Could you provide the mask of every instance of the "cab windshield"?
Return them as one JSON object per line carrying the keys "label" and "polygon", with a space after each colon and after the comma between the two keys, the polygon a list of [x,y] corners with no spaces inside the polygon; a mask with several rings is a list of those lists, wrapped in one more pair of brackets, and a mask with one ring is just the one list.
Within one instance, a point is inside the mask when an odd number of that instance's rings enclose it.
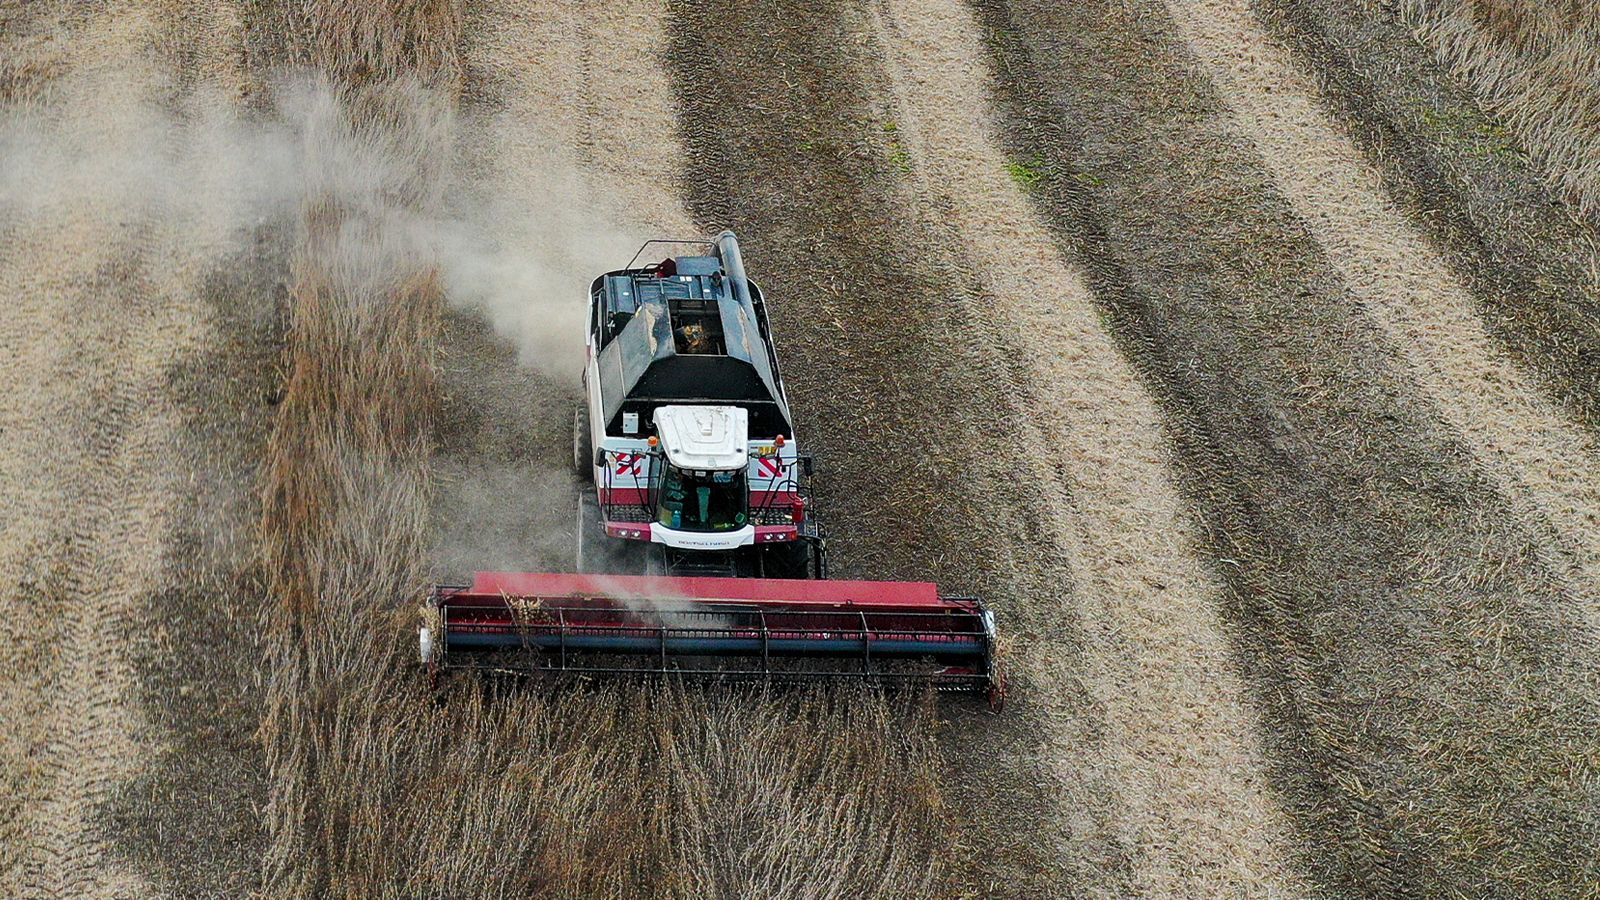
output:
{"label": "cab windshield", "polygon": [[747,501],[746,474],[743,470],[725,471],[706,471],[684,470],[668,464],[665,469],[659,495],[657,519],[661,525],[675,530],[696,531],[727,531],[742,528],[747,520]]}

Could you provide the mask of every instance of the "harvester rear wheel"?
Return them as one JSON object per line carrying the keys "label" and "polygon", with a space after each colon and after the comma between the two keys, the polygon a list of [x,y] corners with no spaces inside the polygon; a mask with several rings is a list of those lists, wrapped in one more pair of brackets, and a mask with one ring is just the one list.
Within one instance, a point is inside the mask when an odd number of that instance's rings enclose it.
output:
{"label": "harvester rear wheel", "polygon": [[594,481],[594,462],[588,412],[585,406],[581,405],[575,409],[573,431],[573,459],[574,471],[582,484]]}

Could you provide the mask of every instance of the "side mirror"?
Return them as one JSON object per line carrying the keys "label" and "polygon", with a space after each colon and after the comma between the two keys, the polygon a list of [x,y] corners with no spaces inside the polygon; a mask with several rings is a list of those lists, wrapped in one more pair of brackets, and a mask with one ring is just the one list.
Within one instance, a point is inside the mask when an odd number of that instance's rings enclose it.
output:
{"label": "side mirror", "polygon": [[603,448],[595,448],[593,463],[595,467],[605,467],[607,464],[607,451]]}
{"label": "side mirror", "polygon": [[800,454],[797,458],[800,470],[803,475],[809,477],[814,474],[814,458],[809,454]]}

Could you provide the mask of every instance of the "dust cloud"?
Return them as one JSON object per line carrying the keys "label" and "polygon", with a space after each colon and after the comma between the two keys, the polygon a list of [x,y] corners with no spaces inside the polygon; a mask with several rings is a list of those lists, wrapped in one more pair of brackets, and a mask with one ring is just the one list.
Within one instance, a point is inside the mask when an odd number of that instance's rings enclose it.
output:
{"label": "dust cloud", "polygon": [[177,109],[133,102],[110,108],[92,131],[83,129],[68,110],[50,110],[23,105],[0,111],[0,212],[9,220],[37,220],[74,209],[115,208],[124,226],[138,219],[193,225],[197,236],[208,244],[238,228],[288,213],[298,193],[297,141],[287,121],[245,119],[220,98],[200,93]]}
{"label": "dust cloud", "polygon": [[[419,87],[407,92],[406,136],[352,132],[339,97],[322,79],[289,75],[276,84],[265,110],[245,115],[223,95],[200,90],[180,105],[126,104],[113,109],[108,127],[87,133],[59,110],[21,105],[0,112],[0,220],[25,221],[84,206],[115,210],[123,223],[154,220],[183,228],[199,248],[243,242],[249,230],[266,222],[288,221],[312,198],[331,197],[361,205],[353,219],[366,223],[362,235],[341,235],[362,243],[362,252],[344,255],[356,268],[343,276],[370,288],[394,273],[437,267],[450,303],[482,315],[518,349],[519,361],[574,387],[583,363],[582,324],[589,281],[598,273],[622,266],[648,237],[615,224],[606,190],[581,174],[578,163],[552,151],[545,168],[514,177],[486,171],[464,178],[458,147],[480,144],[472,129],[496,130],[493,120],[460,121],[442,98]],[[422,202],[394,203],[395,196],[418,197]]]}
{"label": "dust cloud", "polygon": [[[436,231],[446,291],[453,304],[479,312],[518,348],[520,361],[576,388],[583,363],[583,321],[590,282],[601,273],[622,267],[650,236],[620,223],[628,218],[611,192],[584,173],[580,163],[558,147],[539,153],[542,166],[501,172],[492,159],[476,167],[472,177],[464,179],[450,207],[452,215]],[[466,123],[465,144],[476,145],[480,135],[494,135],[502,125],[489,119]]]}

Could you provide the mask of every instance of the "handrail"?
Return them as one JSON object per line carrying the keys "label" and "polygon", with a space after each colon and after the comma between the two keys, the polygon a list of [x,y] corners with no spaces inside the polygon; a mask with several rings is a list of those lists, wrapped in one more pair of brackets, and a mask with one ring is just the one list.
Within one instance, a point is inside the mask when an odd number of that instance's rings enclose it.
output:
{"label": "handrail", "polygon": [[698,239],[654,239],[646,241],[623,268],[623,270],[631,270],[634,263],[644,251],[648,247],[654,244],[679,244],[708,246],[714,246],[714,241],[709,239],[702,238]]}

